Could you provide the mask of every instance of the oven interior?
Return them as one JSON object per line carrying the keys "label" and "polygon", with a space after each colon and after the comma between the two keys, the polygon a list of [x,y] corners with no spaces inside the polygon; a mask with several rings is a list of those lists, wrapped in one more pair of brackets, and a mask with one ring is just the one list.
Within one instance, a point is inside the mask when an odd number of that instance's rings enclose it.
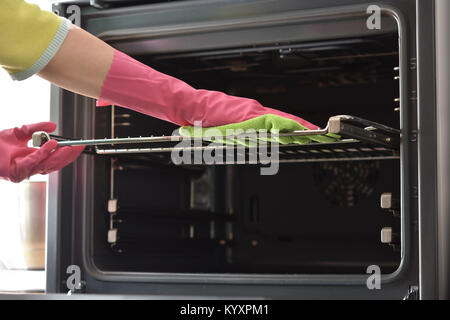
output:
{"label": "oven interior", "polygon": [[[396,235],[400,229],[399,209],[389,210],[380,207],[380,196],[390,192],[395,200],[400,194],[400,159],[367,159],[353,161],[335,161],[281,162],[277,175],[260,175],[260,164],[196,165],[175,165],[165,153],[134,155],[94,156],[94,199],[92,207],[92,260],[103,271],[128,272],[281,274],[364,274],[369,265],[378,264],[384,274],[396,271],[400,263],[400,243],[381,243],[380,231],[389,226]],[[204,52],[190,52],[140,55],[135,58],[156,69],[185,81],[194,87],[225,92],[229,94],[256,99],[264,105],[297,115],[324,128],[330,116],[341,114],[353,115],[399,129],[398,33],[389,33],[367,37],[311,42],[272,43],[262,46],[230,48]],[[177,126],[115,106],[95,108],[95,138],[171,135]]]}

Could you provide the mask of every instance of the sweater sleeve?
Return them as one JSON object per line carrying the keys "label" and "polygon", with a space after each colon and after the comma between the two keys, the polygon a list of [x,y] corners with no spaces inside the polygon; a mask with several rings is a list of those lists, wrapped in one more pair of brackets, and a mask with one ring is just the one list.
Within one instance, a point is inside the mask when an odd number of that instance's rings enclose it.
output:
{"label": "sweater sleeve", "polygon": [[71,24],[69,20],[58,16],[50,12],[41,10],[39,6],[30,4],[22,0],[0,0],[0,66],[4,68],[14,80],[24,80],[41,71],[56,54],[67,35]]}

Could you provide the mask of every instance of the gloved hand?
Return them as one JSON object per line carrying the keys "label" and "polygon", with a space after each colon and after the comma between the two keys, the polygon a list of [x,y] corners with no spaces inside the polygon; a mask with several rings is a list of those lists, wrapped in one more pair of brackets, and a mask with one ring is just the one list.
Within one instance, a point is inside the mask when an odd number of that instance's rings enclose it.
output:
{"label": "gloved hand", "polygon": [[255,100],[227,95],[221,92],[196,89],[182,81],[159,72],[135,60],[121,52],[116,50],[112,64],[103,85],[97,106],[114,104],[183,126],[193,126],[195,121],[202,121],[202,127],[212,127],[238,123],[269,114],[296,121],[300,125],[307,129],[318,129],[320,128],[301,118],[273,109],[265,107]]}
{"label": "gloved hand", "polygon": [[40,149],[30,148],[26,145],[32,137],[32,133],[39,131],[52,132],[56,129],[56,124],[52,122],[43,122],[29,125],[25,125],[20,128],[16,128],[0,131],[0,178],[15,182],[19,182],[36,174],[46,174],[61,169],[76,159],[84,149],[84,146],[68,147],[64,147],[58,148],[56,140],[51,140],[44,144]]}

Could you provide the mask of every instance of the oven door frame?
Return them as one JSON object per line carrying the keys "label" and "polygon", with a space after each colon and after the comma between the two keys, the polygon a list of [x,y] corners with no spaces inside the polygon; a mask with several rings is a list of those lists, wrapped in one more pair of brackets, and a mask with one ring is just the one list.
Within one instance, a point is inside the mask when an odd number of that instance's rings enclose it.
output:
{"label": "oven door frame", "polygon": [[[415,6],[405,1],[394,1],[388,4],[376,3],[354,4],[358,1],[349,0],[338,7],[327,7],[332,1],[316,1],[317,7],[312,7],[312,2],[297,4],[294,0],[286,1],[286,5],[293,5],[297,7],[295,12],[270,14],[270,4],[264,4],[260,11],[268,10],[268,14],[228,21],[189,22],[187,29],[169,25],[145,30],[141,28],[108,30],[99,28],[106,19],[126,19],[139,11],[141,24],[156,13],[160,15],[166,14],[170,21],[170,10],[196,10],[198,16],[213,9],[218,5],[224,6],[224,1],[194,1],[103,10],[81,6],[81,25],[106,41],[114,41],[124,36],[156,36],[173,35],[178,33],[203,32],[216,28],[235,29],[241,26],[257,25],[263,23],[281,23],[286,18],[300,23],[317,19],[332,19],[354,16],[365,17],[368,4],[375,4],[397,21],[400,44],[400,97],[402,140],[401,152],[402,238],[402,255],[400,267],[392,274],[382,275],[381,282],[382,290],[368,290],[366,284],[368,275],[310,275],[190,274],[175,274],[106,272],[97,268],[92,260],[92,244],[88,240],[92,236],[91,223],[88,213],[92,208],[92,201],[86,195],[92,194],[93,160],[84,155],[72,166],[51,175],[49,182],[49,199],[47,251],[47,291],[52,293],[65,292],[66,268],[70,265],[80,265],[86,286],[84,291],[96,293],[112,293],[151,294],[157,292],[178,295],[180,291],[189,296],[207,292],[218,296],[280,298],[403,298],[411,287],[418,285],[418,259],[419,249],[417,232],[413,231],[418,218],[417,191],[417,148],[416,141],[417,129],[416,100],[411,98],[416,90],[416,70],[413,66],[416,58],[415,23]],[[94,125],[92,114],[95,106],[92,100],[52,86],[51,93],[51,117],[59,126],[59,134],[69,136],[92,136]],[[71,2],[55,5],[53,9],[66,14]],[[243,4],[240,0],[226,1],[229,6]],[[254,1],[248,1],[250,6],[256,5]],[[77,5],[84,4],[78,0]]]}

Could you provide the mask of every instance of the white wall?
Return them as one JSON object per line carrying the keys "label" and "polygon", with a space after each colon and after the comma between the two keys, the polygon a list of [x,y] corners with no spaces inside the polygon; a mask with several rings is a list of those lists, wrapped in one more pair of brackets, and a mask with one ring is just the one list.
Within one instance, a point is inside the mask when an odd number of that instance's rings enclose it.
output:
{"label": "white wall", "polygon": [[[49,115],[50,87],[47,82],[35,76],[27,80],[19,82],[11,80],[9,76],[4,70],[0,68],[0,108],[1,112],[0,121],[0,130],[31,123],[49,120]],[[24,267],[24,261],[21,249],[20,233],[18,220],[19,200],[19,185],[0,180],[0,261],[7,267],[19,268]],[[27,0],[27,2],[38,4],[42,9],[51,10],[51,4],[49,0]],[[33,180],[46,181],[46,176],[37,176],[32,178]],[[2,288],[2,283],[0,283],[0,292]],[[22,288],[23,284],[18,284]]]}

